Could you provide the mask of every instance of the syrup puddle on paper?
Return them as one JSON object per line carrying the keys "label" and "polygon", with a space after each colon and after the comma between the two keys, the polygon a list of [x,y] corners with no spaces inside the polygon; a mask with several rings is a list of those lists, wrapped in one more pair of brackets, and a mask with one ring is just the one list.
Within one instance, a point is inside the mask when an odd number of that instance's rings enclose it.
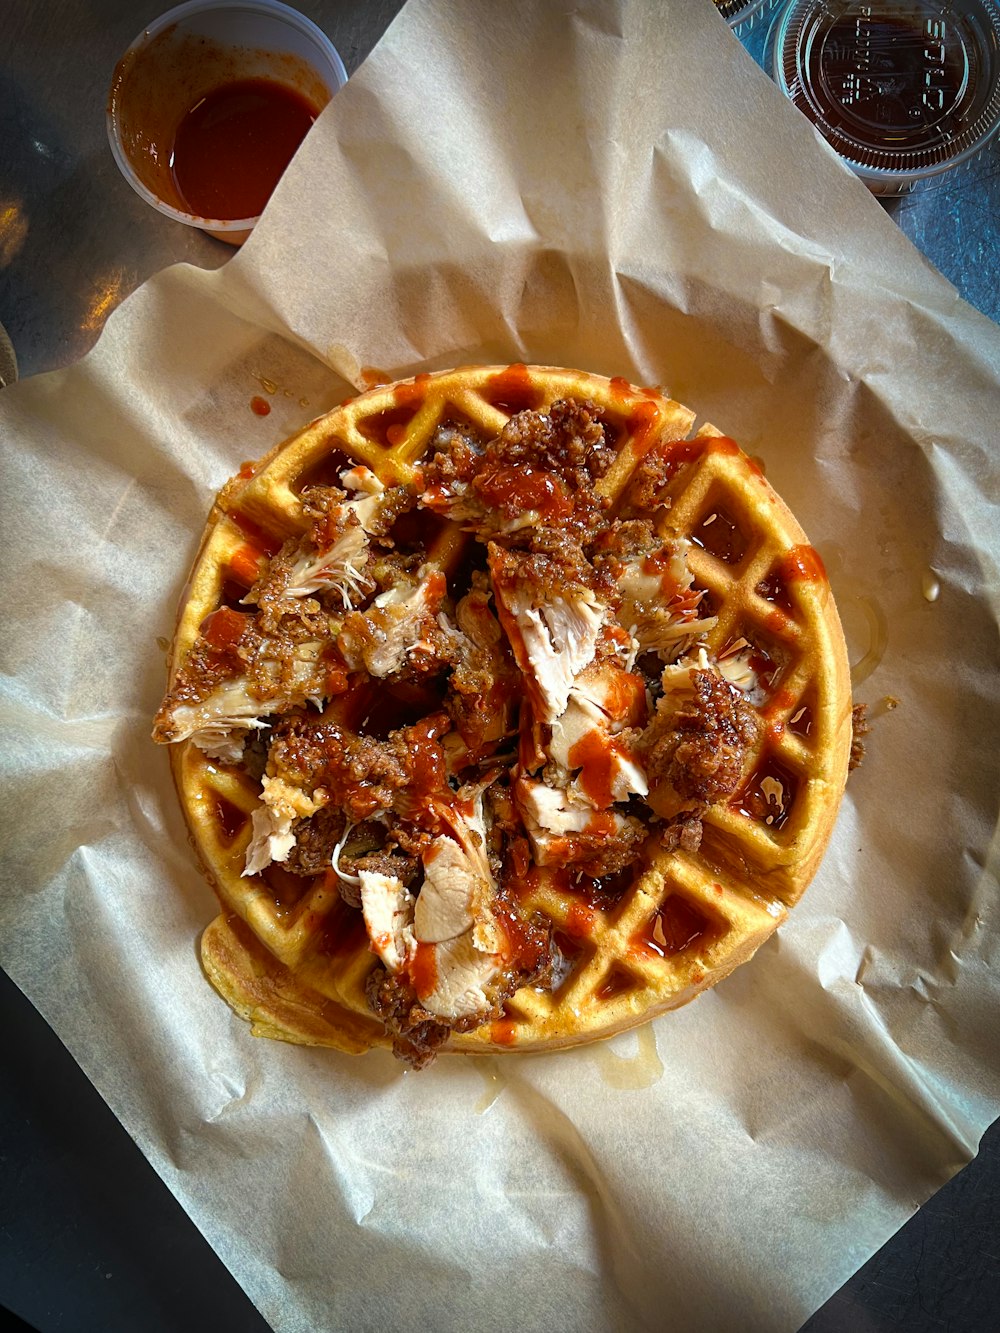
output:
{"label": "syrup puddle on paper", "polygon": [[477,1072],[483,1077],[485,1084],[485,1091],[474,1107],[475,1112],[480,1115],[485,1113],[494,1103],[506,1085],[507,1079],[500,1073],[497,1063],[493,1058],[479,1058],[474,1062]]}
{"label": "syrup puddle on paper", "polygon": [[590,1051],[598,1067],[603,1082],[608,1086],[617,1090],[642,1090],[653,1086],[663,1076],[664,1068],[658,1054],[654,1030],[651,1023],[647,1023],[634,1033],[637,1049],[635,1055],[630,1057],[622,1056],[611,1050],[606,1041],[594,1046]]}
{"label": "syrup puddle on paper", "polygon": [[[851,684],[855,688],[867,679],[878,667],[881,663],[888,645],[888,625],[885,613],[877,601],[865,595],[856,595],[850,600],[863,612],[866,623],[868,643],[867,650],[855,661],[851,663]],[[854,635],[845,627],[845,635],[848,639],[849,651],[853,646]]]}
{"label": "syrup puddle on paper", "polygon": [[[636,1046],[635,1055],[623,1056],[611,1050],[607,1042],[597,1043],[586,1051],[594,1059],[604,1084],[617,1090],[643,1090],[651,1087],[663,1077],[664,1067],[658,1053],[654,1029],[650,1022],[632,1033]],[[494,1058],[476,1058],[475,1068],[484,1080],[485,1090],[473,1109],[480,1115],[489,1110],[508,1084]]]}

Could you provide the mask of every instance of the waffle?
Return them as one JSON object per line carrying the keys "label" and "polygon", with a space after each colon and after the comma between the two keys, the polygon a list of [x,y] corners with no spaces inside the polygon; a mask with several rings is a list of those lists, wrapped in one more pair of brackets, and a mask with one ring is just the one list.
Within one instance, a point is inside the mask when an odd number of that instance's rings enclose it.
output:
{"label": "waffle", "polygon": [[[711,425],[691,435],[695,414],[655,390],[559,368],[467,367],[373,388],[314,422],[232,479],[217,497],[182,603],[170,664],[175,687],[208,616],[220,608],[250,611],[243,600],[282,543],[298,538],[306,527],[302,495],[311,486],[336,485],[345,472],[361,464],[387,485],[421,489],[429,452],[442,423],[490,441],[521,411],[546,412],[558,401],[588,401],[616,455],[593,487],[608,516],[635,513],[636,479],[643,470],[658,476],[653,522],[658,532],[684,542],[697,618],[677,672],[695,664],[738,663],[747,675],[742,702],[756,722],[732,792],[698,810],[700,839],[656,837],[656,819],[637,859],[612,875],[574,875],[537,857],[518,877],[517,910],[550,937],[557,967],[541,982],[534,976],[493,1005],[484,1022],[455,1025],[443,1049],[469,1053],[555,1049],[609,1036],[684,1004],[749,959],[801,896],[819,864],[833,826],[847,773],[851,734],[851,702],[846,654],[837,612],[818,556],[755,462]],[[379,964],[364,920],[332,863],[313,875],[293,874],[278,861],[244,875],[262,783],[235,752],[221,758],[172,733],[160,714],[155,738],[168,741],[175,783],[197,854],[223,909],[202,936],[201,957],[210,982],[259,1035],[356,1052],[392,1044],[392,1034],[371,1004],[371,972]],[[438,516],[420,508],[423,567],[442,571],[450,588],[482,546],[464,522]],[[321,703],[326,717],[351,725],[350,690]]]}

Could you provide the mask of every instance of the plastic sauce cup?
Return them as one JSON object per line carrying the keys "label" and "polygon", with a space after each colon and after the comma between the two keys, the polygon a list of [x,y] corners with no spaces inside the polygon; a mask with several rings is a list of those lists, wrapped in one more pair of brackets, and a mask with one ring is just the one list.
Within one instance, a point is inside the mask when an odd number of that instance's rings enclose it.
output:
{"label": "plastic sauce cup", "polygon": [[715,0],[716,7],[731,28],[740,29],[745,25],[749,27],[765,5],[773,5],[777,0]]}
{"label": "plastic sauce cup", "polygon": [[[208,216],[209,203],[197,210],[183,192],[179,144],[192,160],[187,179],[200,179],[210,187],[214,181],[253,186],[248,177],[264,172],[257,189],[232,189],[229,194],[237,201],[261,194],[264,178],[273,187],[312,120],[347,81],[346,69],[335,47],[313,22],[277,0],[192,0],[162,15],[136,38],[116,66],[107,106],[107,129],[112,153],[124,177],[140,197],[168,218],[200,229],[232,245],[243,244],[259,218],[263,199],[253,216],[233,217],[220,192],[203,194],[227,216]],[[285,124],[285,138],[274,139],[277,123]]]}
{"label": "plastic sauce cup", "polygon": [[1000,0],[864,0],[793,0],[778,22],[774,48],[774,76],[781,90],[814,124],[840,156],[876,195],[902,194],[977,156],[1000,127]]}

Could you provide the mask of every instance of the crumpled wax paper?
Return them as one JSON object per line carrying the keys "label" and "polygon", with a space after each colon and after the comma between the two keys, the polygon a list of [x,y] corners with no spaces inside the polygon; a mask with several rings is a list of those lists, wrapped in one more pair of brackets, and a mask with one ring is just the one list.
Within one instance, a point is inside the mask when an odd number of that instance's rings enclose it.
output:
{"label": "crumpled wax paper", "polygon": [[[152,279],[118,310],[86,360],[3,392],[4,804],[8,853],[0,910],[2,963],[60,1035],[164,1180],[275,1329],[794,1329],[974,1152],[1000,1092],[996,819],[998,810],[997,453],[1000,333],[933,271],[738,46],[707,0],[560,5],[414,0],[311,132],[247,247],[218,273],[177,266]],[[178,599],[215,490],[241,464],[344,397],[375,367],[397,376],[465,362],[555,362],[663,386],[759,456],[826,560],[849,635],[858,696],[875,714],[868,759],[851,780],[830,850],[806,897],[752,963],[687,1008],[603,1045],[550,1056],[448,1059],[412,1076],[382,1051],[360,1058],[254,1040],[201,978],[195,942],[216,906],[196,867],[162,753],[148,740]],[[258,419],[248,400],[268,390],[273,413]]]}

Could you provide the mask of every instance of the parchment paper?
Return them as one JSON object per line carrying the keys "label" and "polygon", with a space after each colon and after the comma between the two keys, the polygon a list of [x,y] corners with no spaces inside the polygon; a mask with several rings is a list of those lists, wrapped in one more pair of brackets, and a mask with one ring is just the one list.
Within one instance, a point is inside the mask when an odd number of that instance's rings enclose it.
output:
{"label": "parchment paper", "polygon": [[[559,5],[412,0],[372,56],[316,124],[246,249],[216,274],[178,266],[151,280],[113,315],[96,350],[77,366],[20,385],[0,397],[5,457],[3,561],[6,874],[0,909],[3,965],[51,1023],[210,1242],[275,1329],[793,1329],[969,1157],[998,1106],[997,860],[998,760],[997,516],[1000,331],[959,300],[742,52],[707,0]],[[789,922],[750,964],[688,1008],[604,1046],[546,1057],[448,1058],[413,1076],[382,1052],[359,1059],[254,1040],[200,977],[194,942],[216,907],[194,864],[163,756],[148,739],[178,597],[215,490],[240,464],[349,393],[367,366],[399,374],[471,361],[559,363],[662,385],[758,455],[827,561],[876,726],[819,875]],[[270,386],[271,416],[252,416],[248,400]]]}

